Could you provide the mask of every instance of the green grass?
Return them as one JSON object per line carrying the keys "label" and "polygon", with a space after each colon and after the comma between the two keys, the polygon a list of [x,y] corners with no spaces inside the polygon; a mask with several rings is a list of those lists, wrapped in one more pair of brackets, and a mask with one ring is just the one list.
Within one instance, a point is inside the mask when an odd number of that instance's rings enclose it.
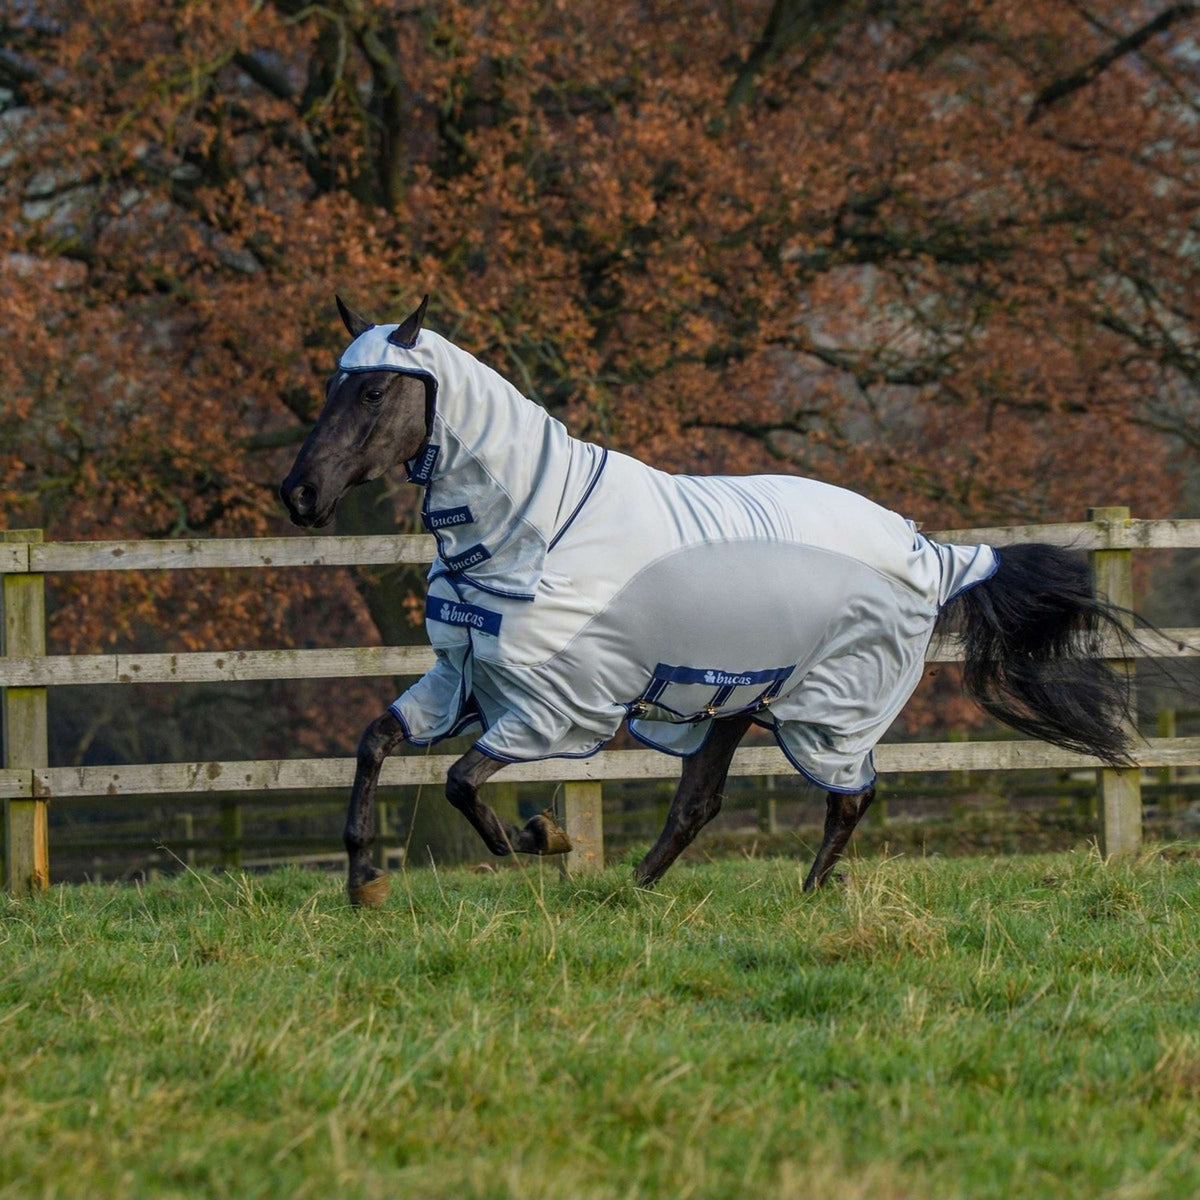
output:
{"label": "green grass", "polygon": [[780,860],[677,867],[654,894],[634,890],[623,867],[590,881],[561,882],[552,866],[484,875],[423,871],[393,878],[393,898],[380,913],[348,910],[336,879],[289,870],[261,878],[192,876],[139,888],[59,888],[43,899],[0,903],[0,1197],[143,1196],[484,1197],[1196,1197],[1200,1187],[1200,861],[1183,856],[1108,867],[1085,853],[1015,859],[856,861],[845,883],[818,897],[801,894],[802,864]]}

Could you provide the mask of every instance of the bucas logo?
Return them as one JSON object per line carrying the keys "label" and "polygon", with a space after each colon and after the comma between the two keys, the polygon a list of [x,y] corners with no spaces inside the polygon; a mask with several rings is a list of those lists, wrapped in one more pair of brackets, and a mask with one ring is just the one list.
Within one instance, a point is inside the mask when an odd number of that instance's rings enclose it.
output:
{"label": "bucas logo", "polygon": [[434,530],[444,528],[473,523],[473,518],[468,506],[459,508],[430,513],[426,522],[429,528]]}
{"label": "bucas logo", "polygon": [[705,683],[718,686],[737,686],[750,684],[755,681],[748,675],[734,675],[712,670],[705,672],[704,679]]}
{"label": "bucas logo", "polygon": [[443,602],[440,612],[440,618],[443,622],[457,624],[465,624],[482,630],[485,626],[485,619],[481,614],[448,602]]}

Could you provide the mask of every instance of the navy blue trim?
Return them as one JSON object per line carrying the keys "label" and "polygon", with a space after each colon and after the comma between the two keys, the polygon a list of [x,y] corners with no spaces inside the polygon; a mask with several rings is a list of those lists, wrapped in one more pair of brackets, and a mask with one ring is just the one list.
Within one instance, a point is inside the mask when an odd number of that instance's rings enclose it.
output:
{"label": "navy blue trim", "polygon": [[547,553],[552,550],[576,518],[586,502],[590,497],[607,463],[608,452],[607,448],[603,448],[600,462],[593,477],[587,486],[582,496],[563,525],[552,538],[547,547]]}
{"label": "navy blue trim", "polygon": [[995,576],[999,570],[1002,561],[1000,552],[996,548],[988,546],[994,557],[994,561],[992,569],[987,575],[958,589],[948,597],[946,604],[951,603],[954,599],[975,587],[987,582]]}
{"label": "navy blue trim", "polygon": [[632,722],[647,719],[643,717],[632,717],[626,722],[628,731],[634,739],[651,748],[672,757],[683,759],[692,757],[703,749],[712,731],[713,718],[704,718],[708,727],[700,743],[694,751],[680,751],[658,743],[634,729]]}
{"label": "navy blue trim", "polygon": [[412,745],[422,747],[434,745],[449,734],[431,738],[418,738],[413,736],[407,723],[397,706],[401,698],[397,698],[389,707],[389,710],[396,719],[400,725],[405,741]]}
{"label": "navy blue trim", "polygon": [[[390,371],[423,380],[426,388],[426,405],[425,412],[426,440],[432,436],[437,409],[437,396],[439,384],[437,378],[428,371],[388,364],[370,364],[363,366],[345,367],[339,357],[338,370],[348,374],[365,373],[371,371]],[[410,481],[417,482],[413,477],[409,474]],[[409,469],[407,461],[404,468]]]}
{"label": "navy blue trim", "polygon": [[[663,722],[669,724],[693,724],[706,719],[722,718],[747,712],[757,712],[766,707],[762,700],[768,693],[763,693],[753,699],[750,703],[737,707],[717,710],[715,704],[687,713],[676,710],[665,704],[660,700],[650,698],[649,694],[644,695],[633,703],[651,704],[657,709],[675,719]],[[663,719],[648,715],[632,718],[653,721]]]}
{"label": "navy blue trim", "polygon": [[387,337],[388,343],[398,348],[406,350],[412,350],[417,346],[421,331],[419,327],[416,334],[411,341],[403,341],[397,340],[395,336],[403,326],[403,323],[399,323]]}
{"label": "navy blue trim", "polygon": [[789,762],[798,773],[811,784],[834,794],[857,795],[875,784],[878,777],[873,765],[873,751],[868,753],[867,761],[872,773],[869,782],[857,787],[839,787],[820,780],[810,773],[792,754],[782,739],[777,722],[771,730],[779,747]]}
{"label": "navy blue trim", "polygon": [[[755,723],[770,730],[783,754],[796,771],[808,782],[829,792],[837,794],[856,795],[874,785],[878,777],[873,764],[873,751],[868,754],[867,761],[872,771],[871,780],[860,787],[849,788],[834,786],[816,778],[794,757],[782,739],[778,722],[755,718]],[[708,729],[696,750],[684,752],[659,744],[633,727],[633,722],[646,720],[646,718],[630,716],[627,723],[627,729],[634,739],[655,750],[680,759],[692,757],[704,748],[711,733],[713,718],[707,719]]]}
{"label": "navy blue trim", "polygon": [[[475,708],[466,708],[445,736],[448,738],[457,736],[465,730],[474,725],[486,726],[481,713]],[[473,696],[471,699],[473,704]]]}
{"label": "navy blue trim", "polygon": [[514,758],[489,749],[483,745],[477,740],[474,744],[474,748],[487,757],[500,762],[510,764],[548,760],[558,758],[581,760],[592,757],[600,751],[605,743],[603,739],[593,750],[580,753],[563,753],[535,756],[531,758]]}
{"label": "navy blue trim", "polygon": [[676,683],[692,685],[706,685],[721,689],[748,686],[761,683],[779,683],[795,671],[796,665],[751,671],[731,672],[709,667],[674,666],[660,662],[654,669],[654,684]]}
{"label": "navy blue trim", "polygon": [[483,724],[481,714],[476,710],[461,711],[447,732],[430,738],[417,738],[410,733],[408,725],[398,707],[401,697],[389,705],[389,710],[400,724],[405,741],[414,746],[425,747],[435,745],[443,741],[457,736],[472,725]]}
{"label": "navy blue trim", "polygon": [[[980,546],[991,550],[993,557],[993,563],[992,570],[986,575],[972,582],[960,587],[949,595],[946,600],[940,607],[939,611],[946,608],[961,595],[975,587],[993,578],[999,570],[1001,561],[1001,553],[995,548],[982,543]],[[939,563],[944,574],[944,560],[942,554],[942,544],[930,539],[925,539],[935,550],[939,559]]]}
{"label": "navy blue trim", "polygon": [[388,706],[388,710],[396,719],[399,723],[404,740],[410,742],[414,742],[408,724],[397,706],[400,698],[398,698]]}
{"label": "navy blue trim", "polygon": [[464,583],[480,591],[502,598],[532,603],[536,596],[531,593],[517,593],[494,587],[479,580],[469,574],[452,572],[443,562],[440,566],[435,564],[429,576],[429,584],[444,578],[457,588],[458,583]]}
{"label": "navy blue trim", "polygon": [[[678,719],[677,723],[689,723],[715,716],[723,717],[746,712],[757,712],[779,694],[785,682],[797,670],[795,665],[769,669],[733,673],[711,668],[693,668],[659,663],[648,686],[639,698],[640,703],[652,705]],[[670,684],[714,688],[713,694],[707,706],[689,713],[681,712],[664,703],[661,698]],[[766,687],[748,703],[728,708],[724,707],[737,688],[758,686],[766,683]]]}
{"label": "navy blue trim", "polygon": [[[653,700],[643,697],[643,702],[652,704],[660,711],[678,719],[665,722],[671,724],[689,724],[718,715],[729,715],[725,714],[709,713],[703,709],[693,713],[685,713],[672,708],[658,700]],[[656,718],[648,716],[642,719],[653,720]]]}
{"label": "navy blue trim", "polygon": [[534,593],[517,593],[494,587],[484,583],[467,574],[463,573],[459,577],[475,589],[500,597],[525,602],[532,602],[535,598]]}

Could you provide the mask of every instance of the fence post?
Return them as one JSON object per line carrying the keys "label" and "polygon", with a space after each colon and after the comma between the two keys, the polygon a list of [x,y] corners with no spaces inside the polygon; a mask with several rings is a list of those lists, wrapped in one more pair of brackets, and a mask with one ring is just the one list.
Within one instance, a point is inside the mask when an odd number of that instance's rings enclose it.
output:
{"label": "fence post", "polygon": [[[35,797],[4,801],[4,876],[8,890],[14,896],[33,891],[45,891],[49,883],[47,800]],[[9,657],[39,657],[45,655],[45,617],[44,578],[40,573],[6,574],[0,587],[0,607],[3,619],[0,652]],[[4,766],[11,768],[35,768],[48,766],[48,746],[46,692],[44,687],[3,687],[3,726]],[[41,529],[0,531],[0,543],[41,543],[43,535]]]}
{"label": "fence post", "polygon": [[776,782],[776,776],[770,775],[765,777],[757,801],[757,826],[760,832],[770,835],[778,833],[778,826],[777,799],[775,794]]}
{"label": "fence post", "polygon": [[[1098,772],[1101,853],[1106,857],[1135,855],[1140,849],[1142,841],[1142,806],[1140,772],[1137,768],[1122,769],[1102,768]],[[1133,607],[1132,550],[1127,549],[1105,549],[1092,552],[1091,561],[1096,591],[1099,596],[1127,610]],[[1090,508],[1087,519],[1112,526],[1127,522],[1131,516],[1127,506]],[[1134,661],[1122,659],[1112,662],[1114,668],[1130,677],[1131,707],[1136,705],[1133,680]]]}
{"label": "fence post", "polygon": [[221,839],[220,862],[222,870],[239,870],[242,866],[242,838],[243,832],[242,809],[239,802],[232,800],[223,800],[220,804],[220,835]]}
{"label": "fence post", "polygon": [[[1175,806],[1175,795],[1169,786],[1178,780],[1178,769],[1170,766],[1159,768],[1157,774],[1161,789],[1159,793],[1158,808],[1160,815],[1165,816],[1172,814]],[[1158,711],[1156,717],[1156,732],[1158,737],[1174,739],[1177,735],[1176,709],[1172,708],[1163,708]]]}
{"label": "fence post", "polygon": [[563,873],[569,875],[599,873],[604,867],[602,801],[602,784],[598,781],[576,781],[563,783],[564,815],[563,826],[572,844],[572,850],[561,859]]}

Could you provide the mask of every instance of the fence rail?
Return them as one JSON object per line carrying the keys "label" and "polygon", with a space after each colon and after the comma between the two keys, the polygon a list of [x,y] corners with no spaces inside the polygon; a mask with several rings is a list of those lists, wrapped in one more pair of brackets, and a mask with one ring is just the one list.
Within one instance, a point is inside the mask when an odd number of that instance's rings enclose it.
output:
{"label": "fence rail", "polygon": [[[39,530],[0,531],[0,583],[4,634],[0,673],[4,720],[4,764],[0,776],[5,818],[5,880],[12,893],[46,886],[49,877],[46,805],[50,799],[146,795],[180,798],[209,794],[348,788],[354,774],[353,759],[252,760],[93,767],[50,767],[47,741],[45,688],[63,686],[417,675],[433,664],[432,652],[422,645],[305,650],[220,650],[185,653],[46,655],[43,576],[50,572],[262,568],[429,563],[436,547],[429,536],[315,537],[210,540],[45,543]],[[1101,794],[1101,842],[1105,853],[1130,853],[1140,842],[1141,801],[1137,770],[1112,771],[1092,758],[1036,742],[1014,740],[994,742],[885,743],[875,753],[879,772],[1097,768]],[[1132,552],[1150,549],[1200,548],[1200,520],[1136,520],[1123,509],[1094,509],[1088,522],[933,532],[937,541],[1004,545],[1037,540],[1091,552],[1098,587],[1118,604],[1132,605]],[[599,787],[603,781],[671,779],[679,775],[680,761],[650,750],[606,751],[584,760],[561,759],[506,767],[504,778],[515,782],[552,780],[563,784],[567,826],[578,848],[569,858],[572,869],[589,869],[603,861]],[[415,754],[389,759],[380,781],[386,785],[438,784],[453,759],[445,755]],[[1200,738],[1157,738],[1140,744],[1135,756],[1139,767],[1200,766]],[[1142,636],[1139,657],[1180,658],[1200,656],[1200,629],[1180,628]],[[745,776],[784,774],[792,770],[781,752],[771,746],[740,749],[730,773]],[[931,646],[928,661],[953,662],[961,656],[954,638]],[[1115,660],[1122,651],[1114,642],[1109,648]]]}

